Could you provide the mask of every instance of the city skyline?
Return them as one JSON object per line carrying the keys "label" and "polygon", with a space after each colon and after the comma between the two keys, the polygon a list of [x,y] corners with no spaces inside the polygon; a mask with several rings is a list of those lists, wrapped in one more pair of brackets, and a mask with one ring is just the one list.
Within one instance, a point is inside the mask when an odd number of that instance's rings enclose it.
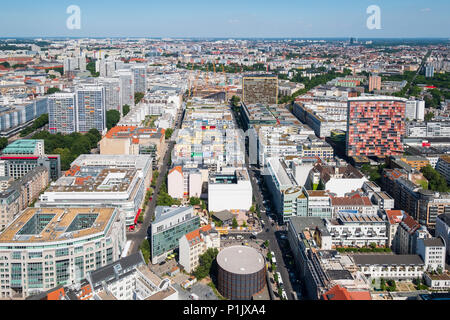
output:
{"label": "city skyline", "polygon": [[[217,3],[209,3],[203,0],[189,3],[174,0],[169,3],[145,2],[134,0],[129,1],[124,4],[116,1],[90,3],[86,1],[41,1],[37,3],[26,0],[19,3],[5,3],[0,14],[0,37],[164,37],[187,38],[327,38],[348,37],[371,38],[449,38],[450,23],[445,14],[450,8],[450,3],[441,0],[425,4],[416,0],[411,1],[401,0],[394,3],[387,1],[344,1],[337,4],[327,0],[326,3],[313,4],[302,1],[295,3],[283,0],[273,3],[266,1],[240,3],[234,0],[228,2],[226,8]],[[65,10],[74,4],[81,9],[81,29],[68,30],[66,23],[70,15]],[[381,14],[381,29],[368,29],[366,21],[372,15],[367,13],[367,8],[373,5],[379,6]]]}

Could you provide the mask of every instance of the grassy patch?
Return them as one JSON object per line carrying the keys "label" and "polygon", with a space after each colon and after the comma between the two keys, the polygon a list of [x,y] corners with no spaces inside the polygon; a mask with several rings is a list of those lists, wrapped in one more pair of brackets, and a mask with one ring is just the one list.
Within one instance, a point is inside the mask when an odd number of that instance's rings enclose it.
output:
{"label": "grassy patch", "polygon": [[208,286],[211,287],[215,295],[221,300],[228,300],[220,294],[212,281],[209,284],[208,282]]}

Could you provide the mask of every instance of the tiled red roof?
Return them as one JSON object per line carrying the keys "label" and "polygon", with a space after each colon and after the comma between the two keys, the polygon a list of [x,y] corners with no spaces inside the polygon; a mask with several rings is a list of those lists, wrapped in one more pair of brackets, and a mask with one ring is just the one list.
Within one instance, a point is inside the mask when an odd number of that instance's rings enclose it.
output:
{"label": "tiled red roof", "polygon": [[349,291],[344,287],[342,287],[338,285],[336,285],[327,292],[326,293],[322,295],[322,299],[325,300],[372,300],[371,297],[370,292],[366,291]]}

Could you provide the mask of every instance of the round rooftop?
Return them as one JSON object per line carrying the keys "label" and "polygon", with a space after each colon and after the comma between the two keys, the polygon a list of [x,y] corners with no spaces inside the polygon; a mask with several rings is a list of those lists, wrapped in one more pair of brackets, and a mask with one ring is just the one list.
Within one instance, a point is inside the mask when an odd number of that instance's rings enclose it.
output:
{"label": "round rooftop", "polygon": [[217,259],[218,266],[224,270],[231,273],[238,274],[252,274],[260,271],[265,266],[264,257],[258,251],[253,248],[245,246],[231,246],[233,247],[228,247],[219,252]]}

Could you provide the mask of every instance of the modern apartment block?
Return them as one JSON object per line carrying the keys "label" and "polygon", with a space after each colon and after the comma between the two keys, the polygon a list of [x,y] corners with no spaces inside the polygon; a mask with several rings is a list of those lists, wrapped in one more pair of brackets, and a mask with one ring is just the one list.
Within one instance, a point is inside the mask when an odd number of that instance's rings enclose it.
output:
{"label": "modern apartment block", "polygon": [[450,156],[448,155],[444,155],[439,158],[439,159],[436,166],[436,170],[445,178],[448,184],[450,184]]}
{"label": "modern apartment block", "polygon": [[369,77],[369,92],[371,92],[375,90],[381,90],[381,77],[376,75],[373,75]]}
{"label": "modern apartment block", "polygon": [[304,123],[310,126],[314,131],[317,136],[321,138],[330,137],[333,130],[341,130],[345,131],[347,128],[347,106],[345,102],[340,100],[324,99],[318,100],[310,103],[295,103],[293,107],[293,112],[296,117]]}
{"label": "modern apartment block", "polygon": [[31,121],[48,112],[48,101],[47,97],[43,98],[39,98],[21,103],[16,103],[9,106],[0,106],[0,136],[6,137],[10,137],[18,132],[31,123]]}
{"label": "modern apartment block", "polygon": [[135,87],[134,79],[134,75],[132,71],[125,69],[116,70],[120,80],[120,104],[122,109],[124,105],[134,106],[134,85]]}
{"label": "modern apartment block", "polygon": [[430,190],[422,189],[420,186],[408,179],[408,175],[403,170],[397,169],[384,169],[381,177],[383,187],[395,200],[395,207],[406,211],[421,224],[429,228],[434,228],[436,221],[438,215],[450,212],[450,193],[441,193]]}
{"label": "modern apartment block", "polygon": [[111,110],[116,110],[122,113],[122,107],[120,97],[120,79],[117,77],[109,77],[107,78],[96,78],[96,84],[105,88],[105,107],[106,111]]}
{"label": "modern apartment block", "polygon": [[176,208],[158,206],[155,210],[155,218],[150,227],[149,234],[149,238],[151,249],[152,264],[156,264],[166,259],[169,254],[179,247],[179,239],[183,237],[183,236],[200,228],[200,218],[194,215],[193,207],[174,207]]}
{"label": "modern apartment block", "polygon": [[407,120],[411,121],[415,120],[424,121],[425,111],[425,101],[423,100],[408,100],[406,103],[406,109],[405,116]]}
{"label": "modern apartment block", "polygon": [[432,122],[408,122],[407,127],[406,136],[409,138],[427,138],[450,137],[450,121],[434,121]]}
{"label": "modern apartment block", "polygon": [[132,73],[133,71],[134,81],[134,95],[138,92],[143,93],[145,94],[147,90],[146,89],[146,66],[144,65],[136,65],[131,68]]}
{"label": "modern apartment block", "polygon": [[243,91],[242,96],[242,100],[246,105],[259,103],[266,104],[278,104],[278,78],[276,75],[264,74],[260,75],[252,75],[244,76],[242,80],[242,85]]}
{"label": "modern apartment block", "polygon": [[367,97],[350,98],[348,102],[347,145],[347,156],[370,156],[383,157],[391,155],[401,155],[403,152],[402,138],[405,133],[405,126],[404,124],[406,99],[401,98],[377,96]]}
{"label": "modern apartment block", "polygon": [[36,203],[36,207],[51,207],[55,208],[68,207],[82,207],[86,208],[95,207],[110,207],[119,208],[124,215],[127,227],[134,225],[136,217],[139,213],[145,197],[146,190],[150,186],[152,175],[152,161],[151,157],[144,155],[80,155],[72,164],[71,169],[67,171],[65,175],[52,184],[40,197],[40,201]]}
{"label": "modern apartment block", "polygon": [[106,129],[106,119],[105,96],[105,88],[101,86],[82,85],[76,88],[75,95],[76,93],[76,132],[85,133],[94,128],[103,133]]}
{"label": "modern apartment block", "polygon": [[0,291],[1,298],[23,298],[62,285],[72,284],[84,278],[87,272],[97,269],[119,259],[126,242],[125,223],[118,210],[113,208],[101,208],[92,207],[88,208],[28,208],[11,224],[0,235],[0,275],[3,280]]}
{"label": "modern apartment block", "polygon": [[53,134],[59,133],[66,134],[70,134],[76,131],[76,97],[75,93],[63,93],[59,92],[49,96],[48,101],[49,127],[49,132]]}
{"label": "modern apartment block", "polygon": [[439,269],[443,272],[446,268],[446,247],[445,243],[442,238],[438,237],[432,238],[418,239],[416,252],[421,256],[424,261],[428,271],[435,271]]}

